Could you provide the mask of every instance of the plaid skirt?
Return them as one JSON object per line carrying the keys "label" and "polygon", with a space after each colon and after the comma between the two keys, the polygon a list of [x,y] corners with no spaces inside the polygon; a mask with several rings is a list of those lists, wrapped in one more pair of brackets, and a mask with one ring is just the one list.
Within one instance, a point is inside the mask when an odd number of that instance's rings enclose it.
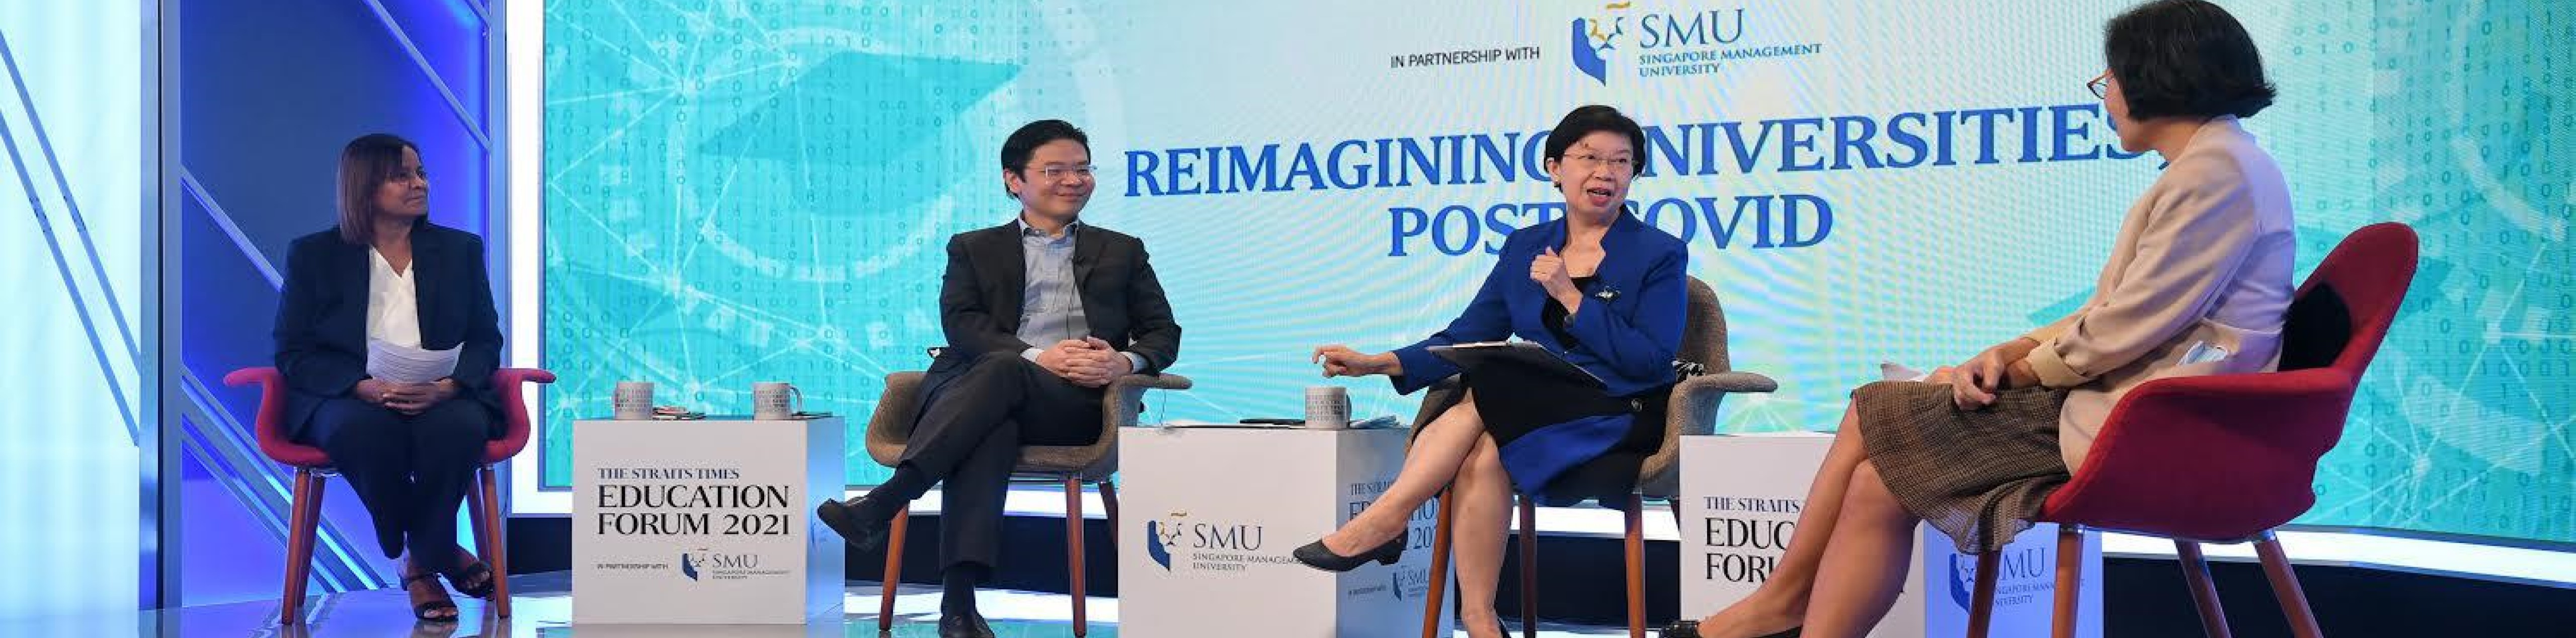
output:
{"label": "plaid skirt", "polygon": [[2058,427],[2066,391],[2035,387],[2000,391],[1994,404],[1978,410],[1957,409],[1950,386],[1915,382],[1879,382],[1864,386],[1852,393],[1852,404],[1869,459],[1897,500],[1909,511],[1952,538],[1962,553],[1983,553],[2000,548],[2029,527],[2050,495],[2071,478],[2060,453]]}

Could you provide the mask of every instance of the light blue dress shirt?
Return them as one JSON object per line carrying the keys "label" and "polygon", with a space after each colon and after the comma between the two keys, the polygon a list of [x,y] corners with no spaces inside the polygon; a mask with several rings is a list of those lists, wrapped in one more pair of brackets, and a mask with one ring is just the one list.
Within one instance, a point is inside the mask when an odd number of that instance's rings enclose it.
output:
{"label": "light blue dress shirt", "polygon": [[[1021,316],[1015,336],[1032,346],[1022,352],[1022,357],[1034,363],[1047,347],[1064,340],[1079,340],[1091,335],[1071,262],[1075,244],[1074,228],[1081,222],[1070,223],[1058,234],[1052,236],[1023,222],[1018,222],[1023,246],[1024,284]],[[1145,363],[1139,354],[1121,352],[1131,362],[1131,370],[1143,370]]]}

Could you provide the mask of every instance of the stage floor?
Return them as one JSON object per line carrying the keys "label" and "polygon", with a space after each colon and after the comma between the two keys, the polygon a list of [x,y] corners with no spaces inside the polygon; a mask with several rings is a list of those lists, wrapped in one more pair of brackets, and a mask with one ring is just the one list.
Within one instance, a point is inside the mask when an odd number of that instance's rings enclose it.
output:
{"label": "stage floor", "polygon": [[[513,618],[488,618],[484,602],[459,598],[463,620],[450,624],[414,625],[403,593],[390,589],[327,595],[311,599],[305,611],[308,621],[303,627],[280,627],[276,601],[269,600],[152,611],[137,614],[111,613],[36,619],[0,619],[0,636],[308,637],[317,638],[412,636],[418,638],[509,637],[660,638],[669,637],[749,638],[876,637],[877,586],[857,583],[848,588],[847,615],[837,623],[798,627],[727,626],[570,626],[569,574],[560,572],[513,577]],[[1071,635],[1069,601],[1065,595],[987,590],[977,600],[1000,638],[1059,638]],[[898,638],[934,638],[938,594],[933,587],[909,586],[898,595],[894,636]],[[1091,637],[1115,638],[1118,602],[1113,598],[1093,598],[1088,609]],[[1542,624],[1541,637],[1625,635],[1624,629]],[[1389,628],[1386,638],[1410,637],[1408,628]]]}

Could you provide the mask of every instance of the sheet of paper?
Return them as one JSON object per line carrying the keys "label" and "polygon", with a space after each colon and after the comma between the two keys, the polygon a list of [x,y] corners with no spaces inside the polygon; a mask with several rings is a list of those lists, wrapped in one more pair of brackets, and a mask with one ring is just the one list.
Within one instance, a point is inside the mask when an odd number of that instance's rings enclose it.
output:
{"label": "sheet of paper", "polygon": [[436,351],[397,345],[382,340],[370,339],[366,367],[367,373],[376,379],[396,383],[427,383],[453,375],[462,346]]}

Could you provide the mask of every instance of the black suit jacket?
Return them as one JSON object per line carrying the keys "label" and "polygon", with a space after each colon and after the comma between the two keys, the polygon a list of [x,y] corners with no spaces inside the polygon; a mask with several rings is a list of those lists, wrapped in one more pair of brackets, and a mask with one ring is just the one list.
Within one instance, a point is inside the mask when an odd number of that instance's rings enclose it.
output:
{"label": "black suit jacket", "polygon": [[[934,361],[923,382],[924,406],[944,384],[985,353],[1006,353],[1015,356],[1031,347],[1046,347],[1053,344],[1029,344],[1017,338],[1026,278],[1020,227],[1015,223],[957,234],[949,242],[940,298],[942,324],[948,344]],[[1168,367],[1177,357],[1182,333],[1140,239],[1086,224],[1076,224],[1071,265],[1091,335],[1124,352],[1139,354],[1145,365],[1135,373],[1154,374]]]}
{"label": "black suit jacket", "polygon": [[[368,246],[346,243],[335,228],[300,237],[290,245],[284,286],[272,333],[276,343],[275,363],[290,389],[285,424],[288,434],[300,437],[315,411],[327,399],[350,397],[354,384],[368,377],[365,368],[367,345],[366,322],[371,266]],[[435,350],[463,346],[452,378],[462,387],[456,400],[479,402],[492,412],[495,432],[501,429],[500,402],[490,386],[502,342],[482,240],[470,233],[422,221],[411,232],[414,259],[412,266],[422,347]]]}

